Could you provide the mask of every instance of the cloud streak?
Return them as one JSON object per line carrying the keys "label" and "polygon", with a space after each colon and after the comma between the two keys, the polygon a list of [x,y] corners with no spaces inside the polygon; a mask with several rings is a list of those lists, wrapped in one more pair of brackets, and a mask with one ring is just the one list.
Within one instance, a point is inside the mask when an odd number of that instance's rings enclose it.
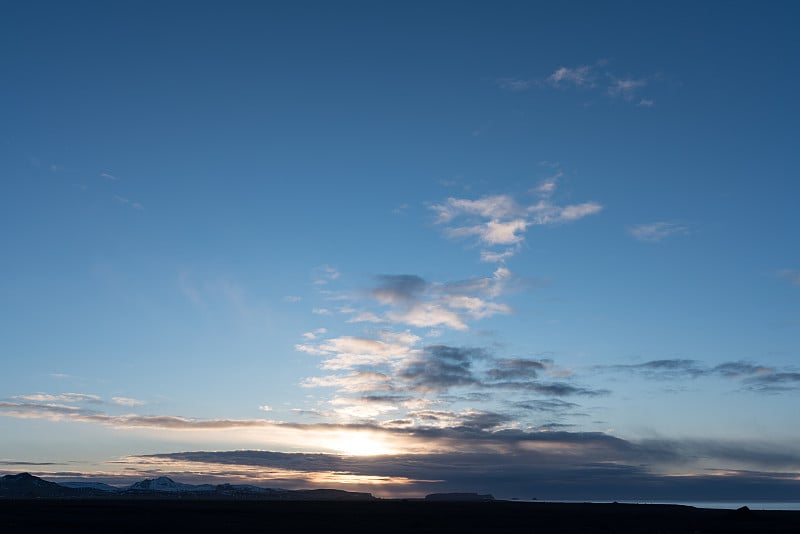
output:
{"label": "cloud streak", "polygon": [[631,235],[636,239],[643,242],[658,242],[671,236],[684,234],[688,233],[688,227],[680,223],[665,221],[659,221],[659,222],[639,224],[631,226],[628,230]]}
{"label": "cloud streak", "polygon": [[560,66],[544,78],[523,79],[514,77],[505,77],[497,79],[495,83],[500,89],[511,92],[522,92],[536,88],[551,88],[563,91],[574,90],[586,93],[593,92],[599,92],[609,98],[615,99],[619,98],[628,102],[636,102],[637,107],[653,107],[654,99],[641,97],[639,93],[653,81],[652,77],[619,76],[605,69],[607,62],[602,60],[592,64],[586,64],[574,66]]}

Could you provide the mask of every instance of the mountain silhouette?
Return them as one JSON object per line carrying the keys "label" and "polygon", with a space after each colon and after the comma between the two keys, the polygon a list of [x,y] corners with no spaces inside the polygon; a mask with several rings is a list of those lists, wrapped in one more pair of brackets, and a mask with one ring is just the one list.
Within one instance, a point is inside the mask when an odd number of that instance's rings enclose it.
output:
{"label": "mountain silhouette", "polygon": [[235,500],[297,500],[320,501],[353,501],[376,500],[371,494],[330,489],[292,490],[262,488],[257,486],[224,484],[216,485],[205,484],[199,485],[179,483],[167,477],[143,480],[126,487],[116,487],[96,482],[87,481],[59,484],[47,481],[26,472],[15,475],[7,475],[0,478],[0,498],[22,499],[43,498],[124,498],[168,499],[181,498]]}

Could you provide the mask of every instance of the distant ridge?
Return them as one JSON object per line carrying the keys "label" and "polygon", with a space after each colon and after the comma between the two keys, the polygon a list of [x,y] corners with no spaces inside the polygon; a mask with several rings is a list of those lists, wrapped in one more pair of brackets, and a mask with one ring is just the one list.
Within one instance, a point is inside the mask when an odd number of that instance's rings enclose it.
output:
{"label": "distant ridge", "polygon": [[433,493],[435,494],[430,494],[425,497],[425,501],[449,501],[454,502],[495,501],[493,495],[489,494],[467,493]]}
{"label": "distant ridge", "polygon": [[216,485],[205,484],[197,485],[178,483],[168,477],[160,477],[153,479],[146,479],[126,487],[116,487],[93,481],[70,482],[61,484],[47,481],[26,472],[14,475],[7,475],[0,478],[0,498],[9,499],[54,498],[96,498],[173,499],[178,498],[244,500],[364,501],[376,499],[369,493],[351,492],[332,489],[292,490],[262,488],[257,486],[224,484]]}

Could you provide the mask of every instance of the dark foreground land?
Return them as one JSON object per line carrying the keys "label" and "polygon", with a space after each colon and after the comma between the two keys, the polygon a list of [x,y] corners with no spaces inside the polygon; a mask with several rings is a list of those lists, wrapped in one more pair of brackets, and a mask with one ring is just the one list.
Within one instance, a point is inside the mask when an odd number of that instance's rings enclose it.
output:
{"label": "dark foreground land", "polygon": [[715,510],[671,505],[528,503],[502,501],[488,502],[434,502],[390,500],[367,502],[312,502],[173,500],[67,500],[28,499],[24,500],[0,500],[0,532],[266,532],[362,533],[371,532],[420,533],[447,532],[503,533],[518,532],[623,532],[671,533],[676,532],[800,532],[800,512],[784,511]]}

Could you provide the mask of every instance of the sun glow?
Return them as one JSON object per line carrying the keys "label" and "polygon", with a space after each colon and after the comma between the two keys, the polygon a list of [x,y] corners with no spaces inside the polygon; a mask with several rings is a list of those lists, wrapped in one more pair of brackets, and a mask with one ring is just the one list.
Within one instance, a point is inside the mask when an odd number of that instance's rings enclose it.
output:
{"label": "sun glow", "polygon": [[328,443],[327,446],[345,455],[354,456],[370,456],[396,453],[397,451],[386,442],[384,438],[374,435],[374,433],[362,431],[348,431],[344,432],[337,432]]}

